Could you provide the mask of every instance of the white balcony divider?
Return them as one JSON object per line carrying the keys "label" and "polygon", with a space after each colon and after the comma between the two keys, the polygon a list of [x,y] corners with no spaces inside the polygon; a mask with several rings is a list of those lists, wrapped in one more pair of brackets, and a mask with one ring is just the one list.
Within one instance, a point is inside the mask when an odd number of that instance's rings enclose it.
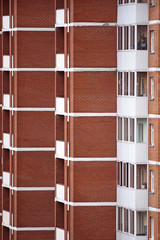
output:
{"label": "white balcony divider", "polygon": [[5,108],[9,108],[10,106],[10,95],[8,94],[4,94],[3,97],[3,105]]}
{"label": "white balcony divider", "polygon": [[63,70],[65,65],[64,62],[64,58],[65,60],[64,55],[65,54],[56,54],[56,68],[60,70]]}
{"label": "white balcony divider", "polygon": [[64,9],[57,9],[56,12],[56,25],[59,26],[63,26],[64,24]]}
{"label": "white balcony divider", "polygon": [[10,134],[4,133],[3,136],[3,146],[7,148],[11,147],[10,146]]}
{"label": "white balcony divider", "polygon": [[64,158],[64,154],[65,150],[64,152],[65,148],[65,144],[64,141],[56,141],[56,153],[57,157]]}
{"label": "white balcony divider", "polygon": [[10,26],[10,17],[8,16],[3,16],[3,27],[2,25],[3,30],[7,30],[5,31],[9,30]]}
{"label": "white balcony divider", "polygon": [[56,184],[56,195],[57,199],[64,201],[64,185],[58,184]]}
{"label": "white balcony divider", "polygon": [[64,240],[64,230],[59,228],[56,228],[56,240]]}
{"label": "white balcony divider", "polygon": [[3,184],[7,186],[10,186],[10,173],[6,172],[3,172]]}
{"label": "white balcony divider", "polygon": [[3,218],[3,223],[8,226],[10,225],[10,213],[8,211],[4,211],[3,209],[3,213],[2,220]]}
{"label": "white balcony divider", "polygon": [[3,58],[3,68],[5,69],[9,69],[10,67],[10,56],[6,55],[4,55]]}

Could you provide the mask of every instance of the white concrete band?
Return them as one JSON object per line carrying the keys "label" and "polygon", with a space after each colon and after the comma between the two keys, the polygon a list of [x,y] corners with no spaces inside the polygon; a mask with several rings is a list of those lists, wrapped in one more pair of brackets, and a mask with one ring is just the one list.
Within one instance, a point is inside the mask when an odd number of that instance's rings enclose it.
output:
{"label": "white concrete band", "polygon": [[18,147],[20,148],[12,147],[7,147],[3,145],[2,148],[6,149],[10,149],[10,150],[18,152],[19,151],[55,151],[55,148],[48,147],[50,148],[44,147],[46,148],[41,147],[37,148],[33,147],[34,148],[27,147],[29,148],[25,147],[27,148],[20,147],[22,148]]}
{"label": "white concrete band", "polygon": [[16,108],[8,107],[10,108],[4,107],[2,107],[2,110],[17,111],[45,111],[50,112],[48,111],[54,112],[55,110],[55,108],[42,108],[44,107],[40,108],[28,107],[23,108],[21,107]]}
{"label": "white concrete band", "polygon": [[160,20],[151,20],[153,21],[149,21],[149,25],[151,25],[160,24]]}
{"label": "white concrete band", "polygon": [[12,28],[11,30],[14,31],[44,31],[42,32],[47,31],[48,32],[49,31],[53,31],[54,33],[55,29],[56,28],[31,28],[20,27],[16,28]]}
{"label": "white concrete band", "polygon": [[55,112],[56,115],[62,115],[72,117],[117,117],[117,113],[69,113],[65,112],[63,113]]}
{"label": "white concrete band", "polygon": [[46,72],[50,71],[52,72],[56,71],[56,68],[12,68],[6,69],[2,68],[2,71],[12,71],[10,72],[15,71],[48,71]]}
{"label": "white concrete band", "polygon": [[96,22],[75,22],[67,24],[66,23],[67,26],[72,27],[84,27],[82,26],[87,27],[91,27],[93,26],[98,27],[96,26],[100,27],[103,26],[101,27],[106,26],[116,27],[117,26],[117,22],[106,22],[102,23]]}
{"label": "white concrete band", "polygon": [[160,166],[160,162],[150,160],[147,162],[151,165],[156,165]]}
{"label": "white concrete band", "polygon": [[55,201],[60,202],[67,205],[72,206],[82,206],[86,207],[85,206],[87,207],[92,206],[90,207],[103,206],[117,206],[117,202],[70,202],[65,200],[61,200],[57,198],[55,198]]}
{"label": "white concrete band", "polygon": [[14,227],[10,225],[6,225],[5,223],[2,223],[3,226],[7,227],[12,230],[15,231],[55,231],[55,227]]}
{"label": "white concrete band", "polygon": [[149,118],[155,118],[159,119],[160,117],[160,115],[153,114],[149,114],[148,117]]}
{"label": "white concrete band", "polygon": [[2,187],[7,188],[11,189],[9,190],[20,191],[55,191],[55,187],[16,187],[8,186],[4,184],[2,184]]}
{"label": "white concrete band", "polygon": [[117,68],[86,68],[80,67],[82,68],[70,68],[68,69],[70,73],[71,72],[113,72],[117,71]]}
{"label": "white concrete band", "polygon": [[56,154],[55,153],[55,157],[58,158],[70,161],[76,162],[80,162],[85,161],[83,162],[88,162],[99,161],[97,162],[104,161],[113,162],[117,161],[117,158],[108,158],[110,157],[106,158],[104,157],[103,159],[102,157],[96,158],[92,157],[94,158],[82,158],[78,157],[80,158],[67,157],[65,156],[63,157]]}
{"label": "white concrete band", "polygon": [[154,212],[158,212],[159,214],[160,210],[160,209],[155,208],[151,207],[149,207],[148,210]]}
{"label": "white concrete band", "polygon": [[149,70],[148,68],[149,72],[159,72],[160,70],[160,68],[155,68],[157,67],[153,68],[149,68]]}

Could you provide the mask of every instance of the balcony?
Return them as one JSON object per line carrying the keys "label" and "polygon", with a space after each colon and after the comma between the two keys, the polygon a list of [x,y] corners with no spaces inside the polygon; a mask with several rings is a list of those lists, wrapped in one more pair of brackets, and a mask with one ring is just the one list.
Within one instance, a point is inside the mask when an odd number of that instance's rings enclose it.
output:
{"label": "balcony", "polygon": [[148,237],[146,236],[137,236],[127,233],[121,232],[117,232],[117,238],[115,239],[120,240],[148,240]]}
{"label": "balcony", "polygon": [[124,207],[125,208],[129,209],[142,210],[146,210],[148,205],[148,190],[146,189],[138,189],[125,187],[117,186],[117,200],[118,204]]}
{"label": "balcony", "polygon": [[148,161],[148,145],[147,143],[143,143],[125,142],[117,142],[117,157],[119,161],[121,161],[133,163],[147,163]]}
{"label": "balcony", "polygon": [[[64,115],[65,111],[65,99],[60,97],[57,97],[56,100],[56,113],[60,115]],[[69,98],[67,98],[67,112],[69,112]]]}
{"label": "balcony", "polygon": [[10,25],[10,17],[8,16],[3,16],[3,21],[2,19],[3,23],[3,26],[2,27],[3,31],[9,31]]}
{"label": "balcony", "polygon": [[56,154],[57,158],[64,158],[65,156],[65,145],[64,141],[56,141]]}
{"label": "balcony", "polygon": [[3,107],[6,108],[10,108],[10,95],[8,94],[4,94],[3,97]]}
{"label": "balcony", "polygon": [[142,71],[145,70],[147,71],[148,65],[148,51],[146,50],[138,51],[140,50],[127,50],[129,51],[122,50],[117,52],[117,58],[118,64],[117,62],[118,71],[128,71],[128,68],[131,71],[133,71],[137,69]]}
{"label": "balcony", "polygon": [[122,96],[118,96],[117,99],[117,109],[118,115],[127,116],[138,117],[147,118],[148,112],[148,98],[147,96],[141,97],[132,97]]}
{"label": "balcony", "polygon": [[[148,21],[149,16],[148,15],[148,3],[135,3],[131,4],[127,4],[119,5],[118,8],[118,24],[136,24],[140,24],[147,23]],[[127,11],[127,15],[126,13]]]}
{"label": "balcony", "polygon": [[10,224],[10,213],[8,211],[4,211],[3,209],[2,220],[4,225],[9,226]]}
{"label": "balcony", "polygon": [[57,27],[63,27],[64,25],[64,9],[57,9],[56,12],[56,23]]}
{"label": "balcony", "polygon": [[3,147],[6,148],[10,148],[10,134],[4,133],[3,134]]}
{"label": "balcony", "polygon": [[3,172],[3,184],[7,187],[11,186],[10,185],[10,173],[8,172]]}
{"label": "balcony", "polygon": [[64,201],[65,200],[64,195],[64,185],[57,184],[56,187],[56,198],[61,201]]}
{"label": "balcony", "polygon": [[6,55],[4,55],[3,58],[3,66],[4,70],[9,70],[10,66],[10,56]]}
{"label": "balcony", "polygon": [[65,55],[63,54],[56,54],[56,66],[57,70],[62,71],[64,71],[65,65]]}

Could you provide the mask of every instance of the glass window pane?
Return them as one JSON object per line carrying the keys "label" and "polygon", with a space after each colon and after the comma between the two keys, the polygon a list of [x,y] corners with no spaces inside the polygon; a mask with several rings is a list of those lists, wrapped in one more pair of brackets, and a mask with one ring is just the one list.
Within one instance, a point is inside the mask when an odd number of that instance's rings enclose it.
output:
{"label": "glass window pane", "polygon": [[128,141],[128,118],[124,118],[124,141]]}
{"label": "glass window pane", "polygon": [[122,95],[122,72],[118,72],[118,95]]}
{"label": "glass window pane", "polygon": [[122,140],[122,119],[120,116],[118,119],[118,140]]}
{"label": "glass window pane", "polygon": [[133,142],[134,142],[134,127],[135,129],[134,124],[134,119],[131,118],[130,121],[130,141]]}
{"label": "glass window pane", "polygon": [[124,95],[128,95],[128,72],[125,72],[124,75]]}
{"label": "glass window pane", "polygon": [[130,72],[130,96],[134,96],[134,92],[135,78],[135,73],[134,72]]}

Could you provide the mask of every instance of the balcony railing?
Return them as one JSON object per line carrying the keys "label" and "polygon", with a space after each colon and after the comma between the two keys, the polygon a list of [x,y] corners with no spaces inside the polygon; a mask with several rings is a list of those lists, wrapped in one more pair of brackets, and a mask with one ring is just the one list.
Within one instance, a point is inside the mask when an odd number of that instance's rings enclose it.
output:
{"label": "balcony railing", "polygon": [[64,70],[65,64],[65,58],[64,60],[65,55],[63,54],[56,54],[56,68],[59,70]]}
{"label": "balcony railing", "polygon": [[7,70],[9,70],[10,66],[10,56],[6,55],[4,55],[3,58],[3,68]]}
{"label": "balcony railing", "polygon": [[10,185],[10,173],[6,172],[3,172],[3,184],[7,187],[11,186]]}
{"label": "balcony railing", "polygon": [[[65,99],[60,97],[57,97],[56,100],[56,113],[58,114],[62,114],[62,116],[65,112]],[[67,112],[69,112],[69,99],[67,99]]]}
{"label": "balcony railing", "polygon": [[3,224],[4,224],[8,226],[10,225],[10,213],[8,211],[4,211],[3,209],[2,220],[3,220]]}
{"label": "balcony railing", "polygon": [[3,16],[3,28],[2,26],[3,30],[4,31],[8,31],[10,27],[10,17],[8,16]]}
{"label": "balcony railing", "polygon": [[64,201],[65,200],[64,197],[64,185],[57,184],[56,187],[56,195],[57,199],[61,200],[59,201]]}
{"label": "balcony railing", "polygon": [[64,9],[57,9],[56,12],[56,25],[59,26],[64,26]]}
{"label": "balcony railing", "polygon": [[3,136],[3,147],[6,148],[10,148],[10,134],[4,133]]}
{"label": "balcony railing", "polygon": [[65,145],[64,141],[56,141],[56,156],[60,158],[64,158],[65,154]]}
{"label": "balcony railing", "polygon": [[8,108],[10,107],[10,95],[8,94],[4,94],[3,97],[3,107]]}

